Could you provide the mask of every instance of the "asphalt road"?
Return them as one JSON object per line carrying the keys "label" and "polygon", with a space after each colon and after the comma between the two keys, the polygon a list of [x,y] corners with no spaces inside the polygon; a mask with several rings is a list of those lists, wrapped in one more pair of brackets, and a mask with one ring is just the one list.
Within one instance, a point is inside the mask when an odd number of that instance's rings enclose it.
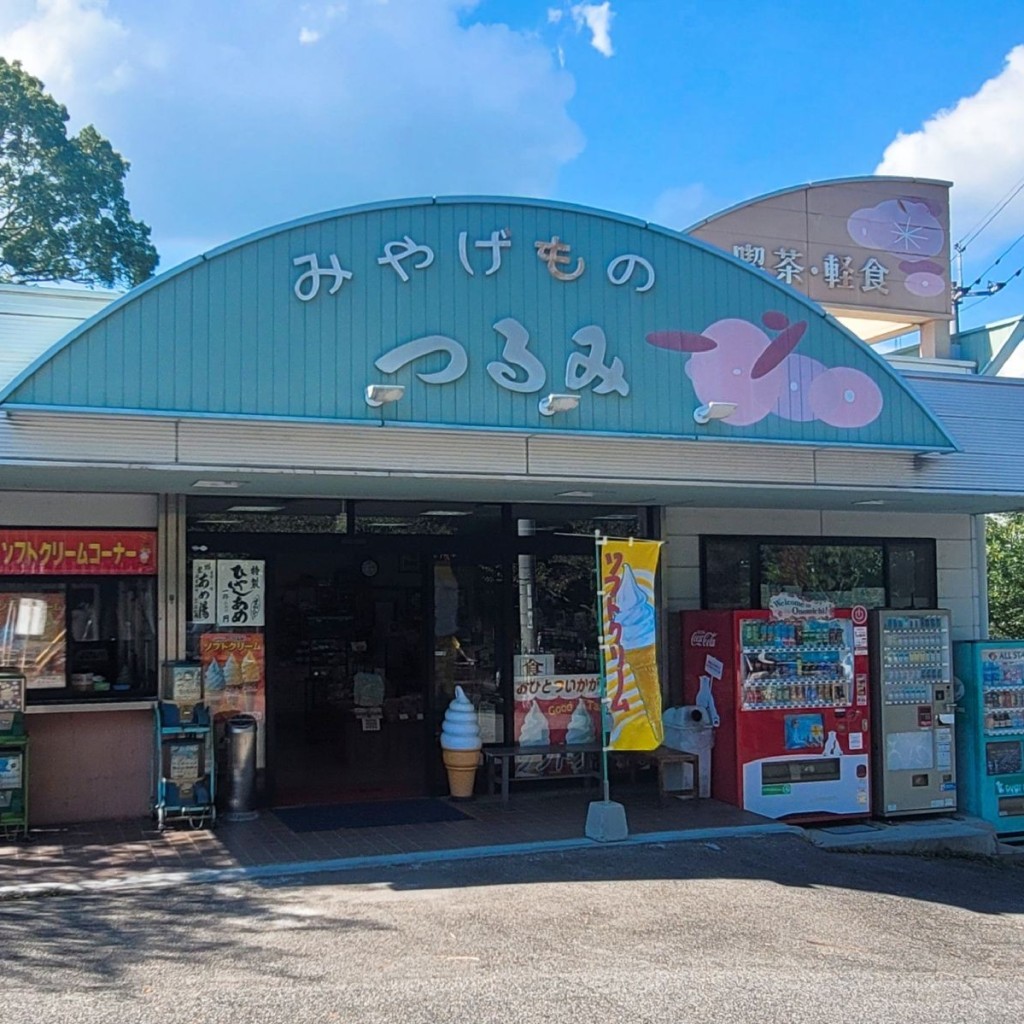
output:
{"label": "asphalt road", "polygon": [[423,866],[367,875],[339,874],[265,885],[252,884],[86,898],[50,898],[0,904],[0,1019],[6,1024],[177,1022],[503,1022],[778,1022],[782,1024],[1020,1022],[1024,1013],[1024,867],[1016,863],[825,853],[792,836],[592,851]]}

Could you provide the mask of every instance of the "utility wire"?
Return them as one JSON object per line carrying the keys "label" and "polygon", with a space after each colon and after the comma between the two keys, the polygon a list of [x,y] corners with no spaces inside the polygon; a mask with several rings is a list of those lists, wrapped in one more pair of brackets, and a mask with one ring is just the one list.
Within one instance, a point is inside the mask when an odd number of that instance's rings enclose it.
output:
{"label": "utility wire", "polygon": [[1007,277],[1005,281],[1001,283],[1000,287],[988,293],[977,296],[976,300],[963,307],[963,313],[994,295],[1000,293],[1015,279],[1021,276],[1024,271],[1024,265],[1021,265],[1015,272]]}
{"label": "utility wire", "polygon": [[982,279],[986,275],[999,264],[1004,257],[1024,239],[1024,232],[996,258],[997,259],[984,270],[979,275],[965,290],[969,291],[977,285],[981,283]]}
{"label": "utility wire", "polygon": [[955,248],[957,252],[962,253],[1003,210],[1024,188],[1024,178],[1023,176],[1004,198],[983,218],[982,222],[964,236],[956,243]]}

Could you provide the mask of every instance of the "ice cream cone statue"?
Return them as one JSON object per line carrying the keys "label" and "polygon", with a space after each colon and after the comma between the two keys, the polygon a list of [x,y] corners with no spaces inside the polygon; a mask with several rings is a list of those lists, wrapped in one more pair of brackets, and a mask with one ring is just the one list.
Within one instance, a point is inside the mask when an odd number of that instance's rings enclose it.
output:
{"label": "ice cream cone statue", "polygon": [[472,796],[477,768],[480,759],[481,739],[478,720],[476,711],[460,686],[455,686],[455,697],[448,706],[442,723],[440,741],[445,766],[447,771],[451,797],[458,799],[466,799]]}

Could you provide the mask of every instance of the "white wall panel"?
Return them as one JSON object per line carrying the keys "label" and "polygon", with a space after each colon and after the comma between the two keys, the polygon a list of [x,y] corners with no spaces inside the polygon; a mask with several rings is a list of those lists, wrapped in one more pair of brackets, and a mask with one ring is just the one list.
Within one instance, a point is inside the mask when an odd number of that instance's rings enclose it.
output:
{"label": "white wall panel", "polygon": [[15,413],[8,418],[0,420],[0,460],[62,461],[80,463],[173,463],[175,456],[175,423],[171,420],[112,417]]}
{"label": "white wall panel", "polygon": [[946,514],[922,514],[874,512],[833,512],[825,511],[821,514],[823,535],[889,537],[919,537],[969,541],[971,537],[971,519],[970,515]]}
{"label": "white wall panel", "polygon": [[676,535],[729,534],[743,535],[752,533],[790,535],[818,535],[821,531],[821,512],[813,510],[743,509],[675,507],[666,509],[665,532],[667,540]]}
{"label": "white wall panel", "polygon": [[157,499],[155,495],[42,492],[19,492],[0,492],[0,525],[32,527],[115,527],[152,529],[157,527]]}
{"label": "white wall panel", "polygon": [[178,460],[185,465],[289,467],[386,471],[518,474],[526,473],[525,435],[471,434],[459,431],[415,430],[384,426],[367,428],[325,424],[312,425],[237,423],[209,420],[180,422]]}
{"label": "white wall panel", "polygon": [[759,482],[797,484],[814,482],[813,450],[808,447],[790,447],[766,445],[740,445],[649,439],[620,440],[613,438],[574,437],[568,444],[566,438],[531,436],[529,443],[530,473],[545,475],[593,477],[597,479],[618,478],[638,480],[673,481]]}

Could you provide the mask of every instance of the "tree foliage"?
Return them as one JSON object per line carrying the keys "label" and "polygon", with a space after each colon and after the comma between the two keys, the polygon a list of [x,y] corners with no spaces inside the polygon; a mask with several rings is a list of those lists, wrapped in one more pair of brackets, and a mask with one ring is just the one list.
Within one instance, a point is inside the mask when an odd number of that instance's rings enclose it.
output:
{"label": "tree foliage", "polygon": [[986,533],[987,543],[989,617],[990,634],[993,638],[1012,639],[1024,638],[1024,513],[1013,513],[988,516]]}
{"label": "tree foliage", "polygon": [[158,259],[147,225],[132,218],[123,183],[130,166],[90,124],[73,137],[67,136],[68,111],[42,90],[44,84],[24,71],[19,63],[0,59],[0,282],[65,281],[113,286],[135,285],[152,275]]}

